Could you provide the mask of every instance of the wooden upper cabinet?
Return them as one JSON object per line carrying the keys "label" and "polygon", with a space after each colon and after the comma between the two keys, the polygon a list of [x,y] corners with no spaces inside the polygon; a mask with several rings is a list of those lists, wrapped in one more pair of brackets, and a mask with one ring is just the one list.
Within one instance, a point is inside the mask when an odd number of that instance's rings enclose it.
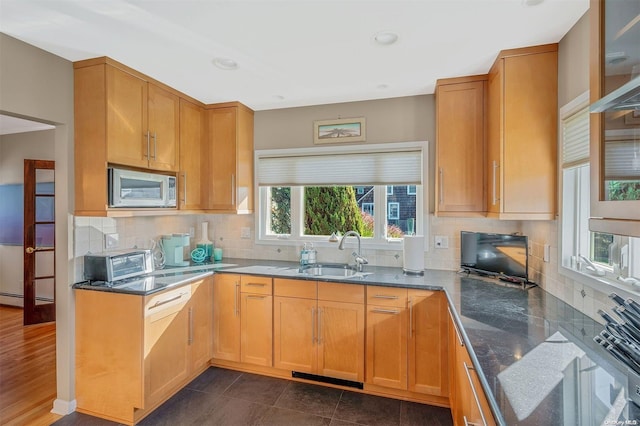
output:
{"label": "wooden upper cabinet", "polygon": [[[621,2],[608,0],[591,0],[589,12],[590,18],[590,98],[594,112],[590,114],[590,147],[591,199],[589,228],[593,231],[640,237],[640,168],[637,157],[637,147],[640,143],[640,114],[637,103],[640,81],[640,61],[637,55],[630,55],[624,62],[614,61],[607,55],[627,51],[634,45],[636,54],[640,32],[640,23],[636,22],[640,10],[640,3],[636,1]],[[636,100],[635,104],[622,106],[618,100],[625,99]],[[635,98],[631,96],[635,90]]]}
{"label": "wooden upper cabinet", "polygon": [[[147,82],[133,75],[106,64],[105,68],[106,74],[106,140],[107,162],[147,168],[148,164],[147,123]],[[104,81],[96,81],[98,85]]]}
{"label": "wooden upper cabinet", "polygon": [[231,213],[249,213],[253,211],[253,111],[238,102],[213,106],[208,112],[209,178],[209,199],[208,208],[213,211]]}
{"label": "wooden upper cabinet", "polygon": [[179,209],[205,209],[207,205],[207,194],[205,182],[208,178],[207,146],[205,142],[206,130],[206,118],[203,108],[181,98],[180,103],[180,172],[178,178]]}
{"label": "wooden upper cabinet", "polygon": [[109,164],[138,169],[148,169],[171,173],[179,170],[180,114],[180,97],[179,93],[115,61],[102,57],[74,63],[75,203],[75,214],[89,216],[108,216],[107,201],[107,168]]}
{"label": "wooden upper cabinet", "polygon": [[488,217],[504,219],[550,220],[555,218],[557,193],[557,71],[558,67],[557,44],[502,51],[490,71],[488,85],[488,155],[486,167],[488,188],[487,203]]}
{"label": "wooden upper cabinet", "polygon": [[148,84],[148,129],[150,142],[149,145],[149,168],[157,170],[170,171],[178,171],[179,165],[178,154],[179,150],[180,128],[180,98],[176,95],[159,87],[152,84]]}
{"label": "wooden upper cabinet", "polygon": [[487,75],[438,80],[436,90],[436,216],[484,216],[486,207],[485,162],[485,98]]}
{"label": "wooden upper cabinet", "polygon": [[178,96],[129,73],[106,64],[106,86],[107,122],[106,133],[107,161],[116,164],[165,171],[178,171],[179,115],[179,100]]}

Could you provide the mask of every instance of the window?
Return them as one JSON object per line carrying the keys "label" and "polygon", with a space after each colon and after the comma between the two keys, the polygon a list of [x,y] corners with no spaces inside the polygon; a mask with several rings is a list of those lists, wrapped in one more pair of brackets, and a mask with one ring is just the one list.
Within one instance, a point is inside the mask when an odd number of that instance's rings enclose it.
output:
{"label": "window", "polygon": [[416,186],[414,185],[408,185],[407,188],[407,195],[416,195]]}
{"label": "window", "polygon": [[589,136],[589,124],[588,95],[583,95],[569,105],[561,109],[562,143],[562,211],[561,248],[561,264],[567,270],[572,270],[596,277],[602,281],[631,283],[635,279],[640,280],[640,243],[640,239],[589,231],[590,193]]}
{"label": "window", "polygon": [[[345,233],[350,230],[356,230],[363,236],[362,245],[388,247],[390,243],[400,245],[402,236],[410,232],[424,233],[423,213],[423,168],[426,163],[426,143],[398,143],[357,147],[316,148],[256,151],[256,178],[259,189],[258,211],[256,222],[260,242],[295,245],[302,241],[325,242],[333,232]],[[413,187],[415,195],[407,196],[407,186]]]}
{"label": "window", "polygon": [[388,205],[388,219],[396,220],[399,219],[399,214],[400,216],[399,209],[400,211],[399,203],[395,202],[389,202]]}

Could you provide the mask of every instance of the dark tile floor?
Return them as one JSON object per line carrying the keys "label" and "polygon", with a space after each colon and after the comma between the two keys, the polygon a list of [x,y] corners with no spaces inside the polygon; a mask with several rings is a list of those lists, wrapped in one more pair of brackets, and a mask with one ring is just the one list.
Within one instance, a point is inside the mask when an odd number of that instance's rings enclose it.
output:
{"label": "dark tile floor", "polygon": [[[317,385],[296,382],[211,367],[141,422],[140,425],[220,425],[224,426],[269,425],[305,426],[392,425],[417,425],[424,426],[453,425],[449,409],[346,391]],[[116,423],[77,413],[73,413],[55,422],[56,426],[76,425],[89,426],[116,425]]]}

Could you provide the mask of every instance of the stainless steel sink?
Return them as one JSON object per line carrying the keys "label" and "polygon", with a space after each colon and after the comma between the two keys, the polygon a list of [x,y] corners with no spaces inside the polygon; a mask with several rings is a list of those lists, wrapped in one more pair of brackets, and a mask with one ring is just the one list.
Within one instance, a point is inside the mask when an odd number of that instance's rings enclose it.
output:
{"label": "stainless steel sink", "polygon": [[350,277],[358,274],[356,268],[347,264],[313,264],[300,267],[298,272],[306,275],[317,276],[347,277]]}

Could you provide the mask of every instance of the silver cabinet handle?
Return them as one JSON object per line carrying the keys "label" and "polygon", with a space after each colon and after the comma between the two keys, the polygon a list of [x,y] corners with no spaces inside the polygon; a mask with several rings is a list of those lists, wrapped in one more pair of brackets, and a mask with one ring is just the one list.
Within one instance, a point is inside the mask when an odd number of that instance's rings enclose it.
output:
{"label": "silver cabinet handle", "polygon": [[183,205],[186,206],[187,204],[187,173],[185,170],[183,173]]}
{"label": "silver cabinet handle", "polygon": [[145,158],[149,159],[150,157],[150,133],[148,130],[146,133],[146,137],[147,143],[146,152],[144,155]]}
{"label": "silver cabinet handle", "polygon": [[155,131],[153,135],[154,143],[154,149],[153,160],[156,160],[157,150],[157,136]]}
{"label": "silver cabinet handle", "polygon": [[497,201],[499,201],[499,199],[497,196],[497,169],[500,167],[498,163],[494,160],[492,164],[492,205],[496,205]]}
{"label": "silver cabinet handle", "polygon": [[443,170],[441,167],[439,170],[439,200],[440,204],[443,204]]}
{"label": "silver cabinet handle", "polygon": [[483,413],[482,409],[476,389],[474,385],[470,374],[470,370],[476,370],[471,366],[467,365],[467,363],[463,361],[464,366],[467,377],[477,406],[481,417],[482,423],[482,424],[486,426],[487,424],[486,420]]}
{"label": "silver cabinet handle", "polygon": [[324,311],[324,308],[320,309],[318,309],[318,344],[322,344],[323,342],[322,324],[322,320]]}
{"label": "silver cabinet handle", "polygon": [[396,300],[400,297],[396,296],[390,295],[385,295],[377,294],[372,297],[374,298],[385,299],[389,299]]}
{"label": "silver cabinet handle", "polygon": [[239,314],[238,303],[240,285],[237,281],[235,284],[234,303],[234,310],[235,316],[238,316]]}
{"label": "silver cabinet handle", "polygon": [[398,310],[384,309],[376,308],[371,310],[375,313],[396,314],[398,314],[401,312]]}
{"label": "silver cabinet handle", "polygon": [[188,315],[189,317],[189,332],[188,343],[190,346],[193,342],[194,338],[194,334],[193,313],[193,307],[189,307]]}
{"label": "silver cabinet handle", "polygon": [[179,300],[183,296],[187,294],[188,293],[180,293],[180,294],[171,298],[165,300],[157,301],[153,306],[149,307],[149,310],[154,309],[161,306],[174,301]]}
{"label": "silver cabinet handle", "polygon": [[413,296],[409,298],[409,323],[410,333],[409,337],[412,338],[413,334],[414,327],[413,316]]}
{"label": "silver cabinet handle", "polygon": [[454,330],[460,344],[460,346],[464,346],[464,344],[463,340],[460,335],[458,328],[456,324],[452,313],[450,308],[448,306],[447,308],[448,312],[451,319]]}
{"label": "silver cabinet handle", "polygon": [[316,339],[315,332],[315,311],[315,307],[312,307],[311,311],[312,323],[311,321],[312,329],[312,344],[315,344]]}
{"label": "silver cabinet handle", "polygon": [[236,196],[235,191],[235,174],[232,174],[231,177],[231,204],[235,206],[236,202],[235,200]]}

